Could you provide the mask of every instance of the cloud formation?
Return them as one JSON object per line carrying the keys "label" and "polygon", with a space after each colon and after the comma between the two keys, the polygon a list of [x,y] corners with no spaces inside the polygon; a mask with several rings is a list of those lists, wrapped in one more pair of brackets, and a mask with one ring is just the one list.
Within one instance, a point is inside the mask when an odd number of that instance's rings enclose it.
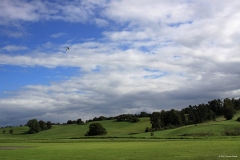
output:
{"label": "cloud formation", "polygon": [[[49,85],[27,85],[13,95],[6,98],[0,98],[1,115],[12,114],[22,122],[32,117],[62,122],[71,119],[78,118],[87,119],[102,115],[109,116],[125,113],[137,113],[143,111],[151,112],[156,110],[176,108],[180,109],[191,104],[205,103],[209,100],[228,97],[239,97],[240,89],[239,81],[240,71],[237,67],[240,63],[239,51],[240,33],[239,10],[240,4],[237,0],[229,2],[223,1],[199,1],[177,0],[172,1],[144,0],[101,1],[72,1],[56,2],[39,1],[30,3],[23,1],[10,1],[4,0],[0,7],[0,13],[1,25],[22,21],[27,22],[33,22],[55,20],[74,23],[88,23],[103,28],[102,38],[78,43],[70,43],[57,45],[53,50],[27,50],[21,55],[13,55],[5,53],[5,51],[15,51],[19,49],[28,49],[21,46],[9,45],[2,47],[0,57],[0,65],[13,65],[29,67],[39,66],[54,68],[59,66],[68,67],[79,67],[79,75],[74,76],[65,81],[53,82]],[[5,115],[1,120],[2,124],[7,124],[10,117]],[[51,36],[55,38],[63,35],[63,33],[56,33]],[[70,50],[65,53],[64,46],[69,46]]]}

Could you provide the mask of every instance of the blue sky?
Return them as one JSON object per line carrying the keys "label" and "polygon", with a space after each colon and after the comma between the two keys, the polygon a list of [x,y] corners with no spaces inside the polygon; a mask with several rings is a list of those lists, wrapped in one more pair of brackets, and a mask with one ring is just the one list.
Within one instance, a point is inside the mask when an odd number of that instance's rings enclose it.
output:
{"label": "blue sky", "polygon": [[[100,116],[113,116],[125,113],[139,113],[143,111],[149,112],[172,109],[181,109],[188,106],[206,102],[216,98],[239,98],[240,90],[239,80],[240,74],[239,66],[240,62],[239,52],[240,34],[239,30],[240,26],[240,2],[236,0],[230,2],[214,0],[210,1],[180,0],[167,1],[151,0],[123,0],[119,1],[113,0],[60,1],[54,0],[50,1],[32,0],[2,0],[0,4],[0,126],[25,124],[29,119],[34,118],[41,120],[61,123],[80,118],[85,120]],[[71,50],[66,50],[67,46]]]}

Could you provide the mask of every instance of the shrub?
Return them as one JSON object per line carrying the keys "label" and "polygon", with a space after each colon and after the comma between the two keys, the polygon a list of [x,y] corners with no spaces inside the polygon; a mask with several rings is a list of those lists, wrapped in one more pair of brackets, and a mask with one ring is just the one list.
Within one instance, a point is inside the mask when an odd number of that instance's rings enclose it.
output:
{"label": "shrub", "polygon": [[146,126],[145,132],[151,132],[153,130],[151,128],[147,127]]}
{"label": "shrub", "polygon": [[240,117],[239,118],[238,116],[237,121],[240,122]]}
{"label": "shrub", "polygon": [[3,134],[5,134],[5,132],[7,131],[3,130]]}
{"label": "shrub", "polygon": [[13,134],[13,129],[10,129],[9,132],[11,134]]}
{"label": "shrub", "polygon": [[230,128],[232,129],[228,128],[225,128],[224,135],[229,136],[239,136],[240,134],[240,127],[236,128]]}

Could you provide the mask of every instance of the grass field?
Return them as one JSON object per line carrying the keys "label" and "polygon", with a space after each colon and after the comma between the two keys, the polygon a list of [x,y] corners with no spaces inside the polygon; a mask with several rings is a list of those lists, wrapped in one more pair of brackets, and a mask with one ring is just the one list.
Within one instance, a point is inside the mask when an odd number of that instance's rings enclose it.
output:
{"label": "grass field", "polygon": [[61,141],[58,143],[0,143],[0,151],[1,159],[20,159],[18,160],[27,159],[32,159],[30,160],[39,159],[47,160],[50,159],[61,159],[68,160],[66,159],[103,160],[101,159],[108,160],[153,160],[157,159],[172,160],[201,160],[212,159],[210,160],[225,158],[230,158],[240,159],[240,141],[232,140],[220,140],[216,141],[194,140],[196,141],[188,140],[166,140],[149,140],[127,141],[120,141],[100,140],[102,141],[92,140],[88,141],[74,140],[70,143],[69,140],[65,142]]}
{"label": "grass field", "polygon": [[[113,120],[103,121],[99,122],[107,129],[108,133],[106,136],[100,136],[96,138],[91,137],[86,139],[84,135],[88,130],[89,124],[83,125],[55,125],[52,129],[35,134],[26,134],[28,127],[13,127],[13,135],[9,134],[10,128],[6,128],[0,129],[0,159],[45,159],[43,160],[52,159],[70,159],[99,160],[103,159],[106,160],[110,159],[119,160],[148,160],[161,159],[172,160],[179,159],[185,160],[228,159],[240,159],[240,136],[224,136],[223,133],[226,128],[231,128],[240,127],[240,122],[236,121],[237,117],[240,117],[240,112],[238,112],[233,119],[227,121],[222,117],[217,118],[216,121],[210,121],[205,123],[194,125],[190,125],[172,129],[154,132],[154,136],[144,132],[145,128],[150,126],[149,118],[141,118],[139,123],[117,122]],[[5,134],[1,134],[3,130],[7,130]]]}

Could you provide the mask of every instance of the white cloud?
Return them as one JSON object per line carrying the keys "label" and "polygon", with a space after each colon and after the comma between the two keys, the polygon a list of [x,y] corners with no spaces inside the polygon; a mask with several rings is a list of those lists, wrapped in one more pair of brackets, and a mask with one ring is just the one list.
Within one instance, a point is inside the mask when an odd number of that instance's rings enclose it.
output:
{"label": "white cloud", "polygon": [[[18,103],[18,107],[36,111],[47,110],[41,113],[39,117],[58,119],[57,116],[68,118],[72,115],[86,119],[102,115],[110,116],[126,112],[136,113],[144,110],[149,111],[174,108],[180,109],[192,104],[204,103],[215,98],[239,97],[239,80],[240,70],[236,67],[240,65],[239,50],[240,35],[239,31],[240,23],[239,1],[197,1],[186,1],[182,0],[164,1],[153,0],[147,1],[121,0],[123,1],[84,1],[77,5],[73,2],[61,3],[39,2],[36,9],[31,4],[15,6],[12,2],[4,1],[4,5],[9,6],[9,11],[0,11],[12,20],[32,21],[43,20],[61,20],[69,22],[84,22],[95,23],[106,30],[102,33],[104,38],[99,40],[73,44],[72,43],[55,46],[53,50],[48,47],[47,51],[33,50],[26,50],[25,54],[16,56],[0,53],[0,64],[27,66],[41,66],[52,68],[59,66],[72,67],[79,67],[81,76],[72,77],[68,80],[46,86],[39,85],[26,86],[20,90],[16,96],[0,100],[0,106],[6,106],[4,110],[15,107]],[[12,14],[14,7],[20,7],[25,8],[19,16]],[[6,46],[4,50],[17,50],[22,46]],[[53,35],[53,37],[62,36],[61,32]],[[50,42],[45,44],[45,47],[54,45]],[[99,72],[92,71],[99,65]],[[65,46],[69,46],[71,50],[65,51]],[[36,13],[25,17],[29,12]]]}
{"label": "white cloud", "polygon": [[67,34],[64,33],[54,33],[56,34],[52,34],[51,37],[54,38],[58,38],[63,36]]}
{"label": "white cloud", "polygon": [[93,16],[95,8],[99,6],[99,3],[97,3],[89,1],[82,1],[84,2],[76,1],[65,1],[61,2],[55,1],[48,2],[50,1],[33,1],[29,2],[22,0],[12,0],[14,1],[3,0],[0,4],[0,17],[1,21],[0,24],[4,25],[11,23],[15,21],[22,21],[35,22],[41,20],[61,20],[69,22],[84,22],[88,20],[89,18]]}
{"label": "white cloud", "polygon": [[0,49],[5,50],[11,52],[12,51],[25,50],[29,49],[28,48],[24,46],[8,45],[6,46],[5,46],[2,48]]}

